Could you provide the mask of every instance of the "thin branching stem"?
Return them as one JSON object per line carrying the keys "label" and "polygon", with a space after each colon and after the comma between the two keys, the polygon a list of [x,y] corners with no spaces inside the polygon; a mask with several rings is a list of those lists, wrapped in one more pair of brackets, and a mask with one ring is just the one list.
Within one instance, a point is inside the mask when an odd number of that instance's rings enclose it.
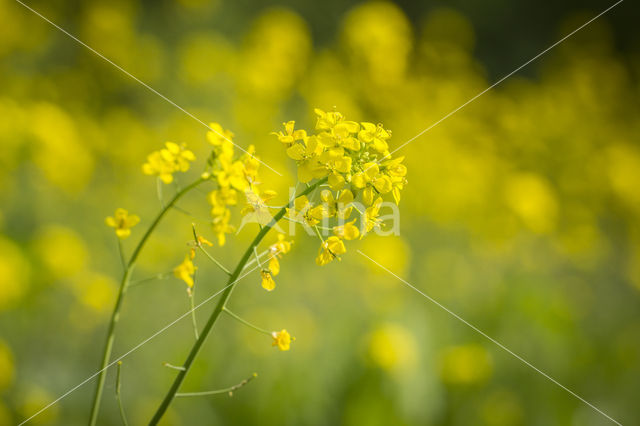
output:
{"label": "thin branching stem", "polygon": [[184,370],[184,367],[180,366],[176,366],[166,362],[162,365],[168,368],[177,370],[181,371]]}
{"label": "thin branching stem", "polygon": [[187,291],[190,303],[190,309],[195,338],[197,340],[199,336],[196,316],[195,309],[195,303],[194,299],[195,295],[194,296],[195,289],[196,273],[194,273],[194,286],[187,289]]}
{"label": "thin branching stem", "polygon": [[245,320],[236,314],[231,311],[226,307],[223,307],[223,311],[236,320],[245,325],[259,332],[264,334],[271,335],[272,333],[267,330],[261,328]]}
{"label": "thin branching stem", "polygon": [[[189,371],[191,366],[209,335],[228,301],[238,280],[238,278],[252,255],[254,248],[258,246],[271,228],[273,228],[286,213],[288,208],[292,206],[294,199],[292,199],[287,205],[277,212],[269,223],[261,229],[247,249],[238,263],[232,274],[228,279],[227,286],[205,325],[202,330],[199,338],[192,347],[183,365],[185,370],[179,372],[167,393],[150,422],[150,425],[157,425],[170,405]],[[293,198],[296,198],[308,194],[320,185],[326,182],[328,178],[323,178],[299,193]]]}
{"label": "thin branching stem", "polygon": [[227,393],[230,396],[232,396],[233,392],[249,383],[252,380],[257,377],[257,373],[253,373],[253,375],[239,383],[230,387],[222,389],[217,390],[198,392],[178,393],[174,396],[179,397],[188,397],[207,396]]}
{"label": "thin branching stem", "polygon": [[197,247],[217,266],[228,275],[233,274],[229,270],[210,254],[208,252],[203,246],[197,233],[196,228],[194,223],[192,223],[192,229],[194,238],[194,242]]}
{"label": "thin branching stem", "polygon": [[208,180],[201,178],[188,185],[179,192],[163,207],[140,240],[130,257],[122,277],[113,311],[111,315],[99,369],[99,373],[93,400],[89,422],[89,426],[96,426],[107,370],[111,356],[115,335],[115,330],[118,323],[123,302],[129,283],[132,272],[139,256],[147,241],[163,218],[170,209],[178,200],[192,189]]}
{"label": "thin branching stem", "polygon": [[122,241],[119,237],[118,239],[118,247],[119,255],[121,263],[123,270],[126,269],[127,265],[125,258],[123,244],[122,245]]}
{"label": "thin branching stem", "polygon": [[219,268],[228,275],[231,275],[231,272],[208,252],[201,244],[198,244],[198,248]]}
{"label": "thin branching stem", "polygon": [[117,364],[116,384],[115,389],[116,397],[119,408],[121,419],[124,426],[128,426],[128,422],[125,414],[124,407],[122,402],[121,393],[121,371],[122,361],[119,361]]}

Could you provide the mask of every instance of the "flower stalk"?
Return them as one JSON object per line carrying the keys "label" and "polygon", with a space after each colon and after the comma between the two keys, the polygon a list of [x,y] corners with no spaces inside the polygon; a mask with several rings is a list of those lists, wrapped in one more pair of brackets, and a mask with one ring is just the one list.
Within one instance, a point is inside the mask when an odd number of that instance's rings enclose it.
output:
{"label": "flower stalk", "polygon": [[201,178],[184,187],[181,191],[176,193],[172,199],[164,206],[147,230],[132,253],[126,265],[119,287],[115,305],[111,315],[99,370],[99,374],[90,414],[89,425],[94,426],[96,425],[106,377],[106,371],[111,357],[115,335],[116,327],[119,321],[120,313],[125,295],[129,284],[131,275],[138,257],[149,238],[163,218],[171,208],[180,198],[193,189],[207,180]]}
{"label": "flower stalk", "polygon": [[[293,206],[294,200],[291,200],[287,205],[282,208],[273,216],[272,220],[261,229],[247,249],[238,263],[232,274],[228,279],[227,286],[214,310],[202,330],[198,339],[192,347],[183,365],[184,370],[180,370],[174,381],[150,422],[149,425],[156,425],[163,416],[178,392],[181,385],[189,371],[202,346],[211,332],[220,315],[223,311],[234,289],[240,274],[254,252],[254,248],[256,248],[266,235],[279,221],[287,213],[287,209]],[[295,199],[310,193],[320,185],[326,182],[327,178],[325,177],[306,188],[295,197]]]}

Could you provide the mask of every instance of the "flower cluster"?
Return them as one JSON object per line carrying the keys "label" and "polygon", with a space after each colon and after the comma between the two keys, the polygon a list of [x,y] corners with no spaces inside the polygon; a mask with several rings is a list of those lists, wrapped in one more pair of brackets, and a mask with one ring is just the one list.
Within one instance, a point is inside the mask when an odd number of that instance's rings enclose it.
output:
{"label": "flower cluster", "polygon": [[[207,181],[215,186],[207,195],[211,216],[211,225],[219,246],[225,245],[228,234],[235,232],[236,228],[232,223],[232,210],[239,205],[241,197],[247,201],[240,212],[242,216],[241,228],[246,222],[257,223],[261,228],[274,226],[274,218],[282,218],[286,211],[288,220],[314,229],[321,242],[316,262],[320,266],[328,264],[346,253],[345,241],[361,238],[376,228],[383,226],[380,210],[385,196],[389,194],[396,204],[400,202],[400,194],[406,183],[407,168],[402,164],[404,157],[392,158],[388,143],[391,133],[380,124],[348,121],[338,111],[328,112],[316,109],[317,121],[314,135],[302,129],[296,129],[294,120],[284,123],[284,130],[274,133],[285,148],[288,156],[297,162],[297,180],[309,187],[272,215],[274,207],[268,205],[277,195],[275,191],[262,188],[258,173],[260,162],[252,145],[237,156],[235,151],[234,134],[215,123],[211,123],[206,137],[212,148],[199,182]],[[194,154],[183,145],[167,142],[163,148],[150,154],[142,168],[145,174],[157,176],[164,183],[172,183],[175,172],[187,172],[195,158]],[[267,292],[276,288],[275,277],[279,275],[282,256],[290,251],[293,243],[279,233],[276,241],[262,254],[258,254],[257,243],[248,249],[254,251],[255,261],[260,268],[261,285]],[[194,226],[194,237],[190,250],[179,265],[174,268],[172,275],[186,283],[192,306],[196,269],[195,261],[196,247],[228,274],[233,275],[205,250],[204,245],[214,245],[197,234]],[[107,218],[106,223],[115,228],[119,238],[126,238],[140,218],[119,208],[113,217]],[[283,351],[289,350],[293,337],[285,330],[270,332],[254,326],[227,309],[227,313],[245,324],[272,336],[274,345]],[[193,315],[194,330],[198,336],[195,317]],[[246,267],[248,255],[243,259]]]}
{"label": "flower cluster", "polygon": [[[404,157],[392,158],[387,141],[392,133],[380,124],[349,121],[339,112],[326,112],[316,108],[317,121],[315,129],[318,133],[311,135],[302,129],[295,129],[295,121],[284,122],[284,130],[274,134],[285,147],[288,156],[297,162],[297,173],[299,181],[307,183],[314,179],[326,178],[329,188],[321,192],[321,202],[315,205],[305,196],[298,198],[289,213],[291,219],[318,230],[317,225],[325,219],[336,218],[339,224],[332,228],[333,235],[322,241],[316,264],[326,265],[347,251],[343,241],[361,238],[375,228],[383,226],[379,217],[384,195],[391,194],[395,204],[399,203],[406,180],[407,168],[402,164]],[[347,222],[353,212],[353,203],[358,198],[366,208],[361,214],[359,226],[355,225],[357,218]]]}
{"label": "flower cluster", "polygon": [[166,142],[164,149],[152,152],[147,158],[147,162],[142,167],[143,173],[147,175],[156,175],[166,184],[173,182],[173,173],[178,172],[185,172],[189,170],[191,162],[195,161],[195,155],[182,144],[180,145],[173,142]]}
{"label": "flower cluster", "polygon": [[[224,245],[226,241],[226,234],[235,232],[235,227],[230,224],[231,218],[231,212],[229,208],[238,204],[239,193],[243,195],[249,200],[248,208],[255,212],[264,213],[260,208],[263,202],[275,196],[275,191],[266,191],[261,195],[256,185],[258,181],[258,170],[261,162],[255,155],[255,148],[251,144],[243,154],[236,158],[234,154],[233,133],[224,129],[217,123],[211,123],[209,127],[213,130],[207,133],[207,139],[214,148],[208,162],[210,172],[218,186],[208,194],[208,200],[211,206],[211,211],[213,231],[216,235],[220,246]],[[243,212],[248,213],[249,209]]]}

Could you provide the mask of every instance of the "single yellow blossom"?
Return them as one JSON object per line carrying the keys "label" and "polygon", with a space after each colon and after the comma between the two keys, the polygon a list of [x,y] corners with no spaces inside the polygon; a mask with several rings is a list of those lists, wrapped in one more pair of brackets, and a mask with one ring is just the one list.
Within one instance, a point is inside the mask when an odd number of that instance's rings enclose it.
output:
{"label": "single yellow blossom", "polygon": [[346,249],[343,242],[339,237],[335,236],[331,236],[321,244],[319,253],[316,259],[316,263],[320,266],[326,265],[331,262],[335,259],[340,255],[346,253]]}
{"label": "single yellow blossom", "polygon": [[270,258],[268,268],[271,273],[271,275],[275,277],[279,274],[280,270],[280,266],[279,259],[278,260],[279,255],[274,255]]}
{"label": "single yellow blossom", "polygon": [[381,124],[376,125],[368,122],[361,122],[362,129],[358,132],[358,139],[362,142],[373,147],[375,150],[384,155],[389,152],[387,141],[391,136],[390,132],[384,129]]}
{"label": "single yellow blossom", "polygon": [[320,162],[319,163],[318,157],[322,152],[323,148],[318,142],[317,138],[314,136],[310,136],[302,142],[291,145],[286,152],[289,157],[297,161],[298,168],[297,171],[298,179],[305,184],[315,178],[320,178],[326,175],[326,170]]}
{"label": "single yellow blossom", "polygon": [[213,246],[213,243],[212,243],[208,240],[201,236],[198,236],[197,239],[197,241],[199,245],[203,245],[203,244],[208,246],[211,247]]}
{"label": "single yellow blossom", "polygon": [[340,147],[334,147],[326,150],[320,157],[320,161],[330,173],[329,178],[329,186],[334,190],[341,190],[345,183],[345,179],[341,174],[349,174],[351,171],[353,159],[349,156],[345,154],[344,148]]}
{"label": "single yellow blossom", "polygon": [[249,186],[249,182],[245,173],[245,168],[242,161],[239,160],[234,162],[221,161],[222,170],[219,170],[213,173],[217,176],[218,184],[223,188],[227,188],[232,187],[240,191],[245,191]]}
{"label": "single yellow blossom", "polygon": [[317,116],[316,130],[329,130],[333,128],[337,124],[345,119],[340,112],[325,112],[317,107],[314,111]]}
{"label": "single yellow blossom", "polygon": [[293,241],[287,241],[285,234],[278,234],[277,238],[277,242],[270,246],[270,251],[274,253],[282,254],[286,254],[291,250],[291,246],[293,243]]}
{"label": "single yellow blossom", "polygon": [[298,130],[294,130],[295,121],[290,121],[283,124],[285,130],[284,134],[282,131],[276,132],[272,132],[272,134],[276,135],[280,141],[288,147],[292,145],[297,141],[306,139],[307,135],[306,131],[302,129]]}
{"label": "single yellow blossom", "polygon": [[282,351],[286,351],[290,349],[290,345],[293,339],[294,340],[285,328],[280,331],[276,333],[276,331],[272,332],[273,343],[272,346],[276,346]]}
{"label": "single yellow blossom", "polygon": [[352,178],[352,183],[355,188],[363,189],[363,201],[366,205],[370,205],[373,201],[375,194],[385,194],[391,192],[393,188],[393,182],[389,176],[381,172],[378,164],[374,162],[370,162],[363,165],[363,171],[354,174]]}
{"label": "single yellow blossom", "polygon": [[209,142],[210,143],[215,146],[222,146],[224,142],[232,142],[234,135],[230,130],[224,130],[220,124],[215,122],[209,124],[210,131],[207,132],[206,137]]}
{"label": "single yellow blossom", "polygon": [[110,226],[115,228],[115,233],[120,239],[124,239],[130,236],[132,227],[139,223],[140,219],[137,215],[133,214],[130,215],[127,210],[120,208],[116,209],[113,217],[107,217],[105,220],[106,225]]}
{"label": "single yellow blossom", "polygon": [[392,194],[395,202],[398,204],[400,200],[401,196],[401,190],[404,189],[404,186],[407,182],[406,178],[407,170],[406,166],[400,163],[404,160],[404,156],[383,162],[382,165],[384,167],[392,182]]}
{"label": "single yellow blossom", "polygon": [[262,286],[265,290],[270,291],[274,289],[276,285],[271,271],[266,269],[263,269],[262,271],[261,269]]}
{"label": "single yellow blossom", "polygon": [[382,202],[382,198],[378,197],[372,205],[365,210],[365,217],[364,219],[366,231],[361,235],[363,236],[370,231],[375,228],[381,226],[381,221],[379,218],[379,210]]}
{"label": "single yellow blossom", "polygon": [[337,193],[337,200],[331,191],[327,190],[323,190],[321,193],[321,198],[326,206],[326,216],[331,217],[336,216],[341,219],[346,219],[351,215],[353,208],[351,205],[354,199],[353,193],[348,189],[346,189]]}
{"label": "single yellow blossom", "polygon": [[193,263],[189,255],[187,255],[182,263],[175,268],[173,272],[175,277],[184,281],[191,289],[194,285],[194,278],[196,268]]}
{"label": "single yellow blossom", "polygon": [[291,214],[292,210],[289,208],[289,215],[292,219],[297,220],[301,217],[305,224],[309,226],[317,225],[325,216],[324,206],[320,205],[313,207],[306,196],[303,195],[294,201],[294,210],[295,208],[293,218]]}
{"label": "single yellow blossom", "polygon": [[348,222],[343,225],[334,227],[333,230],[335,235],[346,240],[353,240],[359,237],[360,233],[358,227],[354,225],[356,218],[350,222]]}
{"label": "single yellow blossom", "polygon": [[360,142],[354,135],[358,133],[360,129],[360,125],[358,123],[351,121],[344,121],[337,124],[329,130],[318,134],[318,139],[321,144],[327,147],[343,147],[353,151],[358,151],[360,148]]}
{"label": "single yellow blossom", "polygon": [[262,194],[258,194],[257,188],[252,191],[248,190],[245,193],[247,200],[247,205],[240,211],[243,216],[243,222],[257,223],[263,226],[265,226],[271,222],[273,218],[269,209],[267,203],[278,194],[272,190],[265,190]]}
{"label": "single yellow blossom", "polygon": [[258,171],[260,164],[260,160],[255,154],[255,146],[250,144],[245,153],[240,160],[243,164],[244,168],[245,179],[252,185],[258,181]]}
{"label": "single yellow blossom", "polygon": [[156,175],[166,184],[170,184],[173,180],[173,172],[175,171],[174,166],[172,163],[165,161],[165,160],[159,151],[154,151],[147,157],[147,161],[142,167],[143,173],[147,175]]}

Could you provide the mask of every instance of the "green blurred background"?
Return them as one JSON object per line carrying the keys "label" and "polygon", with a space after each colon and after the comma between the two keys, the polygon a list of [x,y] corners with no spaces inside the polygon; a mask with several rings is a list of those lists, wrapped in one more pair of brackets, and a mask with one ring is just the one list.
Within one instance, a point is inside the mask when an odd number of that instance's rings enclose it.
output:
{"label": "green blurred background", "polygon": [[[233,395],[175,400],[164,424],[415,425],[605,425],[608,420],[357,254],[359,248],[624,424],[638,424],[640,384],[640,62],[636,4],[628,1],[403,149],[409,169],[409,183],[401,201],[401,235],[352,243],[342,261],[320,268],[313,264],[318,242],[300,235],[291,253],[284,257],[276,291],[266,294],[255,274],[242,280],[230,304],[237,313],[267,329],[287,328],[297,339],[289,353],[272,349],[269,338],[223,317],[182,389],[189,392],[227,387],[257,371],[260,377]],[[426,2],[287,1],[283,2],[178,0],[174,1],[85,1],[31,1],[27,3],[206,122],[217,121],[234,131],[241,146],[254,143],[265,162],[289,173],[281,178],[263,168],[262,179],[284,197],[296,170],[270,132],[291,118],[311,131],[314,107],[336,108],[354,120],[380,121],[393,131],[392,150],[607,7],[609,2],[470,1]],[[18,423],[96,371],[121,270],[115,237],[103,220],[121,206],[143,218],[124,247],[129,251],[160,207],[153,179],[140,173],[147,154],[168,140],[188,143],[200,160],[183,184],[197,175],[207,151],[205,128],[12,0],[0,2],[0,424]],[[161,363],[181,364],[194,338],[188,318],[123,360],[122,393],[130,424],[144,424],[176,374]],[[189,309],[184,284],[171,277],[132,287],[125,303],[113,355],[120,355]],[[183,259],[193,219],[175,211],[162,225],[141,258],[134,280],[169,271]],[[36,418],[32,424],[85,424],[95,383],[91,381]],[[200,261],[195,295],[199,301],[222,287],[224,275]],[[224,247],[211,250],[226,264],[232,265],[256,231],[247,227]],[[208,238],[206,190],[191,194],[179,205],[196,216],[201,232]],[[115,372],[110,370],[99,424],[121,424],[114,396]],[[213,305],[205,305],[197,314],[202,323]]]}

